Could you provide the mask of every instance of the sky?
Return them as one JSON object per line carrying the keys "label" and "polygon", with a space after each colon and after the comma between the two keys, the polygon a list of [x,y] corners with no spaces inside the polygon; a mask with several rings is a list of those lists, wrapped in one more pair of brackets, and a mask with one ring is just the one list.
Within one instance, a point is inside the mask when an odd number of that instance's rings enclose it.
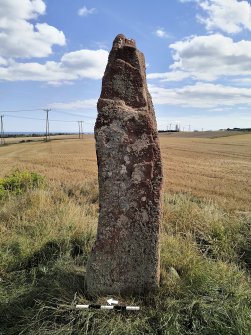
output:
{"label": "sky", "polygon": [[92,133],[97,113],[96,106],[101,90],[101,82],[113,40],[117,34],[123,33],[126,37],[135,39],[139,50],[145,54],[148,87],[153,100],[159,130],[171,129],[179,122],[181,130],[211,130],[238,127],[242,128],[251,127],[251,3],[247,0],[131,0],[124,1],[113,0],[0,0],[0,113],[3,117],[5,132],[30,132],[45,131],[45,109],[49,109],[50,131],[78,132],[78,121],[83,121],[83,130]]}

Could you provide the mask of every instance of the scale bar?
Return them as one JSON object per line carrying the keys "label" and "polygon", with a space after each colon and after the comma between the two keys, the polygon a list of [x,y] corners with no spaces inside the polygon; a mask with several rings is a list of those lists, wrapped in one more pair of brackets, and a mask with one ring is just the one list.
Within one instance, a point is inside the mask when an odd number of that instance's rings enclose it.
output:
{"label": "scale bar", "polygon": [[76,305],[76,309],[98,309],[109,310],[126,311],[136,311],[140,310],[140,307],[138,306],[123,306],[117,305],[113,306],[105,305],[92,304],[88,305]]}

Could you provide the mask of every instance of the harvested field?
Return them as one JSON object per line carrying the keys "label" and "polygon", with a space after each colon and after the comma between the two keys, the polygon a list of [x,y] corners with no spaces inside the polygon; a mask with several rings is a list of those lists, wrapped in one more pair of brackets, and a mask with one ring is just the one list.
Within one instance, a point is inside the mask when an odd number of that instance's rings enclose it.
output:
{"label": "harvested field", "polygon": [[[198,137],[198,132],[188,134],[184,133],[160,134],[160,141],[164,165],[165,183],[165,191],[188,193],[200,198],[211,199],[227,210],[250,211],[251,185],[251,134],[244,134],[225,137],[225,132],[206,132],[200,133],[202,137]],[[48,142],[21,143],[4,146],[0,148],[0,162],[1,168],[0,175],[4,176],[14,169],[27,169],[36,171],[46,175],[48,179],[67,184],[81,184],[84,180],[97,178],[97,171],[94,139],[92,135],[85,135],[83,140],[65,138]]]}

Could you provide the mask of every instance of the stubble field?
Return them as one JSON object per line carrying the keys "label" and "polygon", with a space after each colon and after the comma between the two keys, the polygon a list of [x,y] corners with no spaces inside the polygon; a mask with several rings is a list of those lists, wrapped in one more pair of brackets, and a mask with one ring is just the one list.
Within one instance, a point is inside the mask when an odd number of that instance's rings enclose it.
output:
{"label": "stubble field", "polygon": [[[196,196],[214,200],[227,210],[236,210],[249,211],[251,195],[251,134],[225,136],[225,132],[206,132],[198,133],[160,134],[160,140],[164,169],[165,191],[174,192],[190,193]],[[89,179],[97,179],[97,167],[95,149],[95,141],[93,135],[85,135],[83,140],[76,139],[54,140],[48,143],[40,142],[15,144],[0,148],[0,176],[2,177],[15,168],[33,170],[42,173],[51,180],[68,184],[80,184]]]}

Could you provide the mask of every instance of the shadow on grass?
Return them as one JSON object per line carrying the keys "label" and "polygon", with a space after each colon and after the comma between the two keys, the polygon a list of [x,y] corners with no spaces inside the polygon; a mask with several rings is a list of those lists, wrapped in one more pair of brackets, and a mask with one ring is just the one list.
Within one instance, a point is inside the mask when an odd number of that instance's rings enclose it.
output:
{"label": "shadow on grass", "polygon": [[[47,313],[49,313],[51,308],[57,308],[58,302],[64,300],[73,301],[76,292],[85,295],[85,275],[84,271],[77,271],[76,268],[69,269],[69,264],[68,269],[64,270],[62,268],[54,267],[55,268],[44,267],[34,268],[28,271],[24,270],[10,273],[8,277],[9,284],[6,285],[6,291],[9,292],[9,296],[4,303],[0,304],[0,335],[7,335],[21,334],[23,329],[27,326],[27,321],[35,318],[41,307],[39,302],[43,302],[43,306],[49,306]],[[19,291],[25,291],[21,294],[12,291],[18,284],[20,282]],[[50,319],[50,315],[48,314],[48,319]]]}

